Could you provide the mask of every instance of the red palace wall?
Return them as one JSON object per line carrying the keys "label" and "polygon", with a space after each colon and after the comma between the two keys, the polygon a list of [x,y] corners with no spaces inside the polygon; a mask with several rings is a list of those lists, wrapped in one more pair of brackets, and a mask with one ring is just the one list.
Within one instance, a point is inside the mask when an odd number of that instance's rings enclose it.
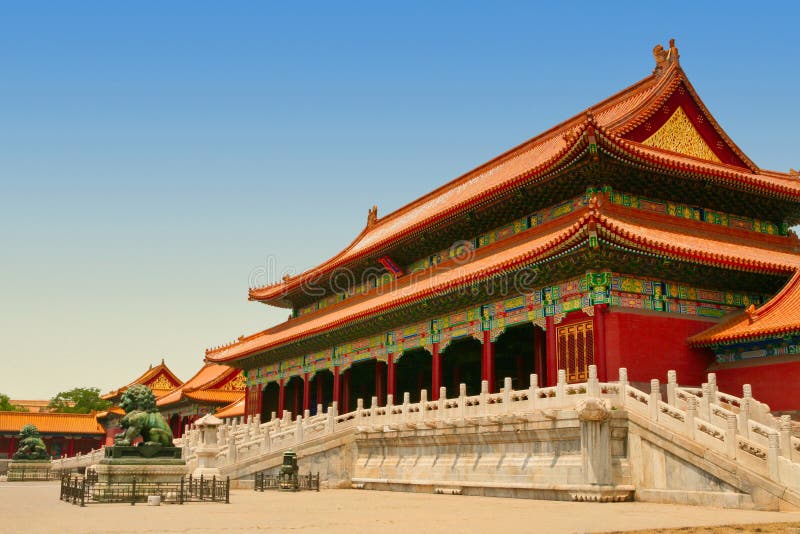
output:
{"label": "red palace wall", "polygon": [[797,398],[798,388],[800,381],[800,360],[795,357],[764,358],[765,362],[738,362],[714,366],[710,369],[717,374],[718,390],[738,396],[742,395],[742,386],[749,383],[752,387],[752,393],[754,398],[769,405],[772,411],[795,411],[800,409],[800,402]]}
{"label": "red palace wall", "polygon": [[710,350],[690,348],[685,341],[688,337],[712,326],[715,321],[692,319],[655,312],[635,312],[612,309],[605,314],[607,380],[618,380],[618,368],[626,366],[630,382],[648,382],[655,377],[663,383],[667,381],[667,370],[676,370],[679,384],[688,385],[698,385],[706,381],[707,368],[713,360],[713,354]]}

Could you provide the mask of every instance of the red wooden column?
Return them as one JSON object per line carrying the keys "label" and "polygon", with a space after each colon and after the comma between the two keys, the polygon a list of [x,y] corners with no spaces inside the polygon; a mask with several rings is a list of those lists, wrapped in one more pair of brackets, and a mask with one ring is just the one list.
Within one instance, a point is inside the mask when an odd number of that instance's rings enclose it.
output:
{"label": "red wooden column", "polygon": [[595,348],[594,346],[595,361],[598,369],[598,379],[602,382],[608,381],[607,379],[606,342],[605,315],[607,311],[607,304],[595,304],[594,308],[593,324]]}
{"label": "red wooden column", "polygon": [[351,369],[348,368],[344,373],[343,381],[342,386],[342,413],[348,413],[350,410],[350,389]]}
{"label": "red wooden column", "polygon": [[264,422],[266,417],[270,414],[263,414],[263,389],[261,384],[257,384],[253,387],[256,387],[256,393],[255,397],[257,405],[254,410],[256,414],[259,414],[260,418],[260,422]]}
{"label": "red wooden column", "polygon": [[69,438],[68,442],[67,455],[68,457],[72,457],[75,456],[75,444],[76,438],[72,437],[74,438]]}
{"label": "red wooden column", "polygon": [[396,378],[395,369],[394,354],[390,352],[387,356],[387,395],[392,395],[394,404],[398,402],[396,395]]}
{"label": "red wooden column", "polygon": [[303,396],[303,412],[310,409],[310,392],[309,373],[304,373],[303,377],[304,381]]}
{"label": "red wooden column", "polygon": [[439,400],[440,389],[442,382],[441,355],[439,349],[439,342],[434,342],[432,345],[432,363],[431,400]]}
{"label": "red wooden column", "polygon": [[14,453],[15,453],[16,442],[16,438],[12,435],[9,439],[8,444],[8,458],[10,459],[12,458]]}
{"label": "red wooden column", "polygon": [[547,378],[543,373],[545,366],[546,332],[538,328],[534,328],[534,371],[537,375],[538,381],[539,381],[538,386],[542,388]]}
{"label": "red wooden column", "polygon": [[376,360],[375,371],[375,395],[377,398],[377,406],[381,406],[385,405],[385,380],[384,363]]}
{"label": "red wooden column", "polygon": [[339,413],[343,413],[340,393],[341,391],[341,387],[340,366],[334,366],[334,372],[333,393],[332,400],[337,403]]}
{"label": "red wooden column", "polygon": [[251,402],[251,391],[253,386],[246,386],[245,391],[245,403],[244,412],[245,416],[250,416],[252,411]]}
{"label": "red wooden column", "polygon": [[285,405],[285,379],[279,379],[279,389],[278,410],[277,417],[282,418],[284,413]]}
{"label": "red wooden column", "polygon": [[491,330],[483,330],[482,373],[482,380],[486,380],[488,383],[489,393],[494,393],[494,350],[493,343],[491,340]]}
{"label": "red wooden column", "polygon": [[489,340],[488,359],[489,389],[490,394],[495,392],[496,379],[495,358],[495,350],[494,343],[491,339],[491,332],[489,332],[490,336]]}
{"label": "red wooden column", "polygon": [[544,386],[549,387],[555,385],[557,381],[557,355],[556,357],[557,346],[556,329],[554,320],[552,316],[548,316],[546,319],[546,346],[547,368],[547,384]]}

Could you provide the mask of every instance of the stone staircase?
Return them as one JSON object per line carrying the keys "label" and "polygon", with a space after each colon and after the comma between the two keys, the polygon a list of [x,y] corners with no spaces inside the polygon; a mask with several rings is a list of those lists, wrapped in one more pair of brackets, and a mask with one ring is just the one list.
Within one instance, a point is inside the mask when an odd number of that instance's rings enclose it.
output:
{"label": "stone staircase", "polygon": [[[479,395],[467,396],[464,384],[456,397],[447,398],[445,387],[436,401],[428,400],[424,389],[419,403],[410,403],[407,393],[399,405],[389,396],[386,406],[365,409],[359,399],[356,411],[338,415],[335,402],[325,414],[299,416],[293,422],[288,415],[261,425],[257,419],[219,427],[214,460],[222,475],[245,480],[258,471],[278,468],[284,451],[292,447],[300,459],[301,471],[320,471],[327,486],[556,499],[610,501],[630,499],[757,509],[800,509],[800,439],[792,435],[790,418],[771,416],[768,406],[754,399],[747,385],[741,398],[718,391],[713,373],[700,388],[679,387],[675,372],[669,371],[666,384],[653,379],[647,392],[628,382],[626,369],[620,369],[618,382],[599,382],[593,365],[587,383],[567,384],[562,370],[554,387],[538,388],[538,376],[530,375],[530,388],[512,391],[510,378],[501,392],[489,395],[485,381]],[[175,443],[183,447],[190,469],[197,464],[196,450],[209,447],[199,429],[191,428]]]}

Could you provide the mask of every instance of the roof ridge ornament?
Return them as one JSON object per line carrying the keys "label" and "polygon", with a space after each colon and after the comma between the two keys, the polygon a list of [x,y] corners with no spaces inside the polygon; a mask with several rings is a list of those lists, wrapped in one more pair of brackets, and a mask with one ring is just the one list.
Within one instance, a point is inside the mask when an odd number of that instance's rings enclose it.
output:
{"label": "roof ridge ornament", "polygon": [[756,309],[754,304],[750,304],[750,305],[745,311],[748,317],[749,323],[750,324],[751,324],[758,320],[759,318],[758,314],[756,313]]}
{"label": "roof ridge ornament", "polygon": [[661,44],[657,44],[653,49],[653,54],[656,64],[653,74],[659,75],[672,63],[679,64],[679,55],[678,50],[675,44],[675,38],[669,40],[669,48],[667,51]]}
{"label": "roof ridge ornament", "polygon": [[800,170],[794,169],[795,168],[790,168],[789,173],[789,175],[795,178],[800,178]]}
{"label": "roof ridge ornament", "polygon": [[368,211],[367,224],[367,229],[371,228],[377,223],[378,215],[377,206],[373,205]]}

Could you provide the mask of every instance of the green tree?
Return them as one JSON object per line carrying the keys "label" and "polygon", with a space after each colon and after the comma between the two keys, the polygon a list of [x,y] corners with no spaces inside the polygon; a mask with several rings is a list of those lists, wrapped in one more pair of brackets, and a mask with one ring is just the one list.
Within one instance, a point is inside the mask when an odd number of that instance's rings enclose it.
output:
{"label": "green tree", "polygon": [[89,413],[92,411],[100,411],[105,410],[113,404],[100,398],[100,392],[99,388],[89,387],[91,388],[74,388],[71,390],[59,393],[51,399],[48,407],[51,411],[65,413]]}
{"label": "green tree", "polygon": [[18,411],[23,412],[28,411],[24,407],[12,404],[8,395],[0,393],[0,411]]}

